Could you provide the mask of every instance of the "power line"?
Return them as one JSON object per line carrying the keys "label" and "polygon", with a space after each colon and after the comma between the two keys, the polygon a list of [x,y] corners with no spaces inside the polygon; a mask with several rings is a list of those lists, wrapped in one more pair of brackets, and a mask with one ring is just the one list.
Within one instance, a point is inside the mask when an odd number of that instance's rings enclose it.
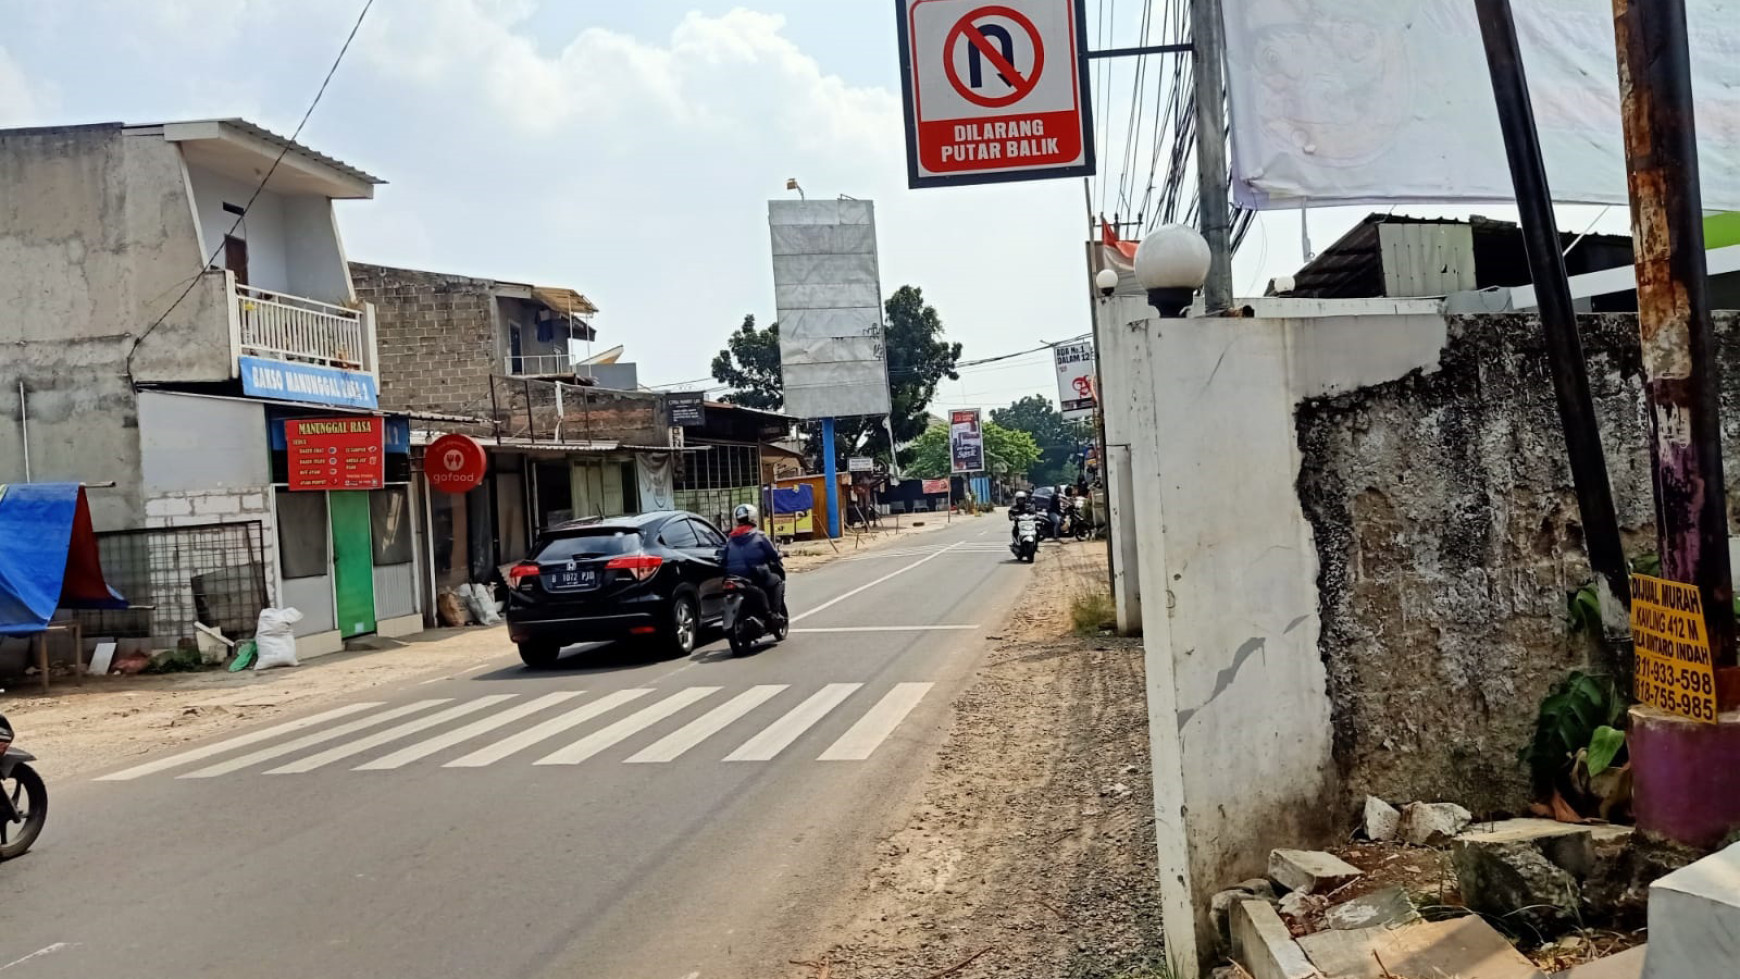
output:
{"label": "power line", "polygon": [[[300,121],[243,207],[225,236],[230,236],[241,226],[248,213],[297,139],[321,100],[333,77],[348,51],[374,1],[365,0],[344,42]],[[205,269],[210,267],[224,247],[221,241],[199,270],[189,279],[187,286],[172,304],[134,340],[126,360],[126,374],[131,380],[133,359],[142,343],[189,295],[202,276]]]}

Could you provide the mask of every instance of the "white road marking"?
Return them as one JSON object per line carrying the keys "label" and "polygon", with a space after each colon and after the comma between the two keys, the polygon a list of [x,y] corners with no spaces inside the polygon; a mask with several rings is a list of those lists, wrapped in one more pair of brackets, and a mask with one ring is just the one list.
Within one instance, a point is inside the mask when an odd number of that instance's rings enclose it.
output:
{"label": "white road marking", "polygon": [[899,683],[846,732],[818,757],[818,761],[859,761],[867,759],[899,725],[931,689],[934,684],[927,682]]}
{"label": "white road marking", "polygon": [[446,763],[443,767],[483,767],[580,724],[594,717],[653,692],[652,688],[633,688],[614,692],[498,742]]}
{"label": "white road marking", "polygon": [[788,684],[758,685],[722,704],[706,714],[625,760],[628,763],[659,763],[671,761],[788,688]]}
{"label": "white road marking", "polygon": [[932,631],[969,631],[981,629],[978,624],[963,624],[959,625],[930,625],[884,626],[828,627],[799,628],[790,630],[793,633],[842,633]]}
{"label": "white road marking", "polygon": [[355,771],[395,769],[524,718],[556,704],[562,703],[582,695],[584,690],[554,692],[500,712],[466,726],[414,744],[356,767]]}
{"label": "white road marking", "polygon": [[862,686],[862,683],[836,683],[827,685],[727,756],[725,761],[764,761],[771,760],[829,712]]}
{"label": "white road marking", "polygon": [[80,943],[56,942],[4,965],[0,965],[0,971],[4,971],[13,967],[38,958],[53,954],[74,947]]}
{"label": "white road marking", "polygon": [[350,722],[211,766],[178,776],[178,779],[209,778],[225,774],[351,734],[424,709],[450,702],[450,697],[419,701]]}
{"label": "white road marking", "polygon": [[382,702],[365,702],[346,705],[316,714],[266,728],[210,745],[156,760],[112,774],[99,777],[95,781],[123,781],[130,780],[217,755],[233,749],[253,744],[330,720],[382,706]]}
{"label": "white road marking", "polygon": [[687,688],[641,710],[536,761],[534,765],[573,765],[581,762],[690,705],[718,691],[719,687],[701,686]]}
{"label": "white road marking", "polygon": [[457,705],[435,714],[422,717],[267,771],[267,775],[304,773],[405,737],[493,706],[514,698],[515,694],[496,694],[482,697]]}
{"label": "white road marking", "polygon": [[792,617],[793,622],[799,621],[816,614],[869,589],[914,569],[946,553],[959,544],[953,544],[936,551],[912,563],[849,591],[807,611]]}

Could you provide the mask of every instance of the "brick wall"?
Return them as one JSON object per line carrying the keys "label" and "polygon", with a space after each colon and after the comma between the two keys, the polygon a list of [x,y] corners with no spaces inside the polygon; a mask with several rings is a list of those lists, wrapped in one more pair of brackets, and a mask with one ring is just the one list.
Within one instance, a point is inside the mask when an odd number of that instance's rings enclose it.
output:
{"label": "brick wall", "polygon": [[491,280],[356,263],[350,263],[351,275],[358,299],[375,304],[380,383],[380,404],[384,409],[425,410],[487,416],[490,403],[490,374],[498,371],[494,284]]}

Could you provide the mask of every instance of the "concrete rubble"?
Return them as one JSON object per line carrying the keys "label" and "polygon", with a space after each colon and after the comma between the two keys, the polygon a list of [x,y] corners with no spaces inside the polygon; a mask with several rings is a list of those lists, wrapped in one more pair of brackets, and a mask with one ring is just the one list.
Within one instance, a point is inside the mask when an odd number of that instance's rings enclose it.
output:
{"label": "concrete rubble", "polygon": [[1401,808],[1398,835],[1403,841],[1420,846],[1440,846],[1448,843],[1472,822],[1472,815],[1467,809],[1453,803],[1435,803],[1413,802]]}
{"label": "concrete rubble", "polygon": [[1404,887],[1392,886],[1352,899],[1329,908],[1323,913],[1324,923],[1332,930],[1355,930],[1374,927],[1396,927],[1419,919],[1419,914]]}
{"label": "concrete rubble", "polygon": [[1400,831],[1401,814],[1399,810],[1385,801],[1374,796],[1367,796],[1364,805],[1364,831],[1368,839],[1375,842],[1387,842],[1397,839]]}
{"label": "concrete rubble", "polygon": [[1362,871],[1337,857],[1320,851],[1277,849],[1270,852],[1268,864],[1268,877],[1285,890],[1320,894],[1329,892],[1361,876]]}
{"label": "concrete rubble", "polygon": [[1312,965],[1274,908],[1265,901],[1250,900],[1238,903],[1231,911],[1230,920],[1231,943],[1234,959],[1256,979],[1319,979],[1320,973]]}
{"label": "concrete rubble", "polygon": [[[1583,906],[1582,885],[1596,869],[1597,828],[1542,819],[1516,819],[1480,825],[1455,839],[1451,857],[1465,903],[1478,912],[1511,918],[1547,935],[1581,920]],[[1599,827],[1603,841],[1628,834],[1623,827]]]}
{"label": "concrete rubble", "polygon": [[1310,963],[1329,979],[1381,979],[1385,976],[1428,977],[1456,977],[1460,979],[1544,979],[1543,974],[1502,935],[1478,916],[1467,916],[1441,921],[1416,923],[1393,929],[1376,928],[1353,931],[1327,931],[1303,937],[1297,943],[1305,952]]}

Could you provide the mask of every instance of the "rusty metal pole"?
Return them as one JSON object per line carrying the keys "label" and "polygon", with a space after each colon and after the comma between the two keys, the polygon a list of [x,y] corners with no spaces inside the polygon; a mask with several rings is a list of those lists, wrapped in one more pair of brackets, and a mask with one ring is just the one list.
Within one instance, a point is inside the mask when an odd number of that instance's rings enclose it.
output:
{"label": "rusty metal pole", "polygon": [[1612,0],[1633,234],[1642,357],[1650,413],[1658,537],[1663,576],[1699,587],[1715,665],[1735,665],[1733,601],[1712,325],[1710,314],[1685,7],[1682,0]]}
{"label": "rusty metal pole", "polygon": [[1475,0],[1496,104],[1516,196],[1524,242],[1546,341],[1546,348],[1583,529],[1586,552],[1597,583],[1602,625],[1594,667],[1616,678],[1629,690],[1631,673],[1628,570],[1611,489],[1549,187],[1509,0]]}

